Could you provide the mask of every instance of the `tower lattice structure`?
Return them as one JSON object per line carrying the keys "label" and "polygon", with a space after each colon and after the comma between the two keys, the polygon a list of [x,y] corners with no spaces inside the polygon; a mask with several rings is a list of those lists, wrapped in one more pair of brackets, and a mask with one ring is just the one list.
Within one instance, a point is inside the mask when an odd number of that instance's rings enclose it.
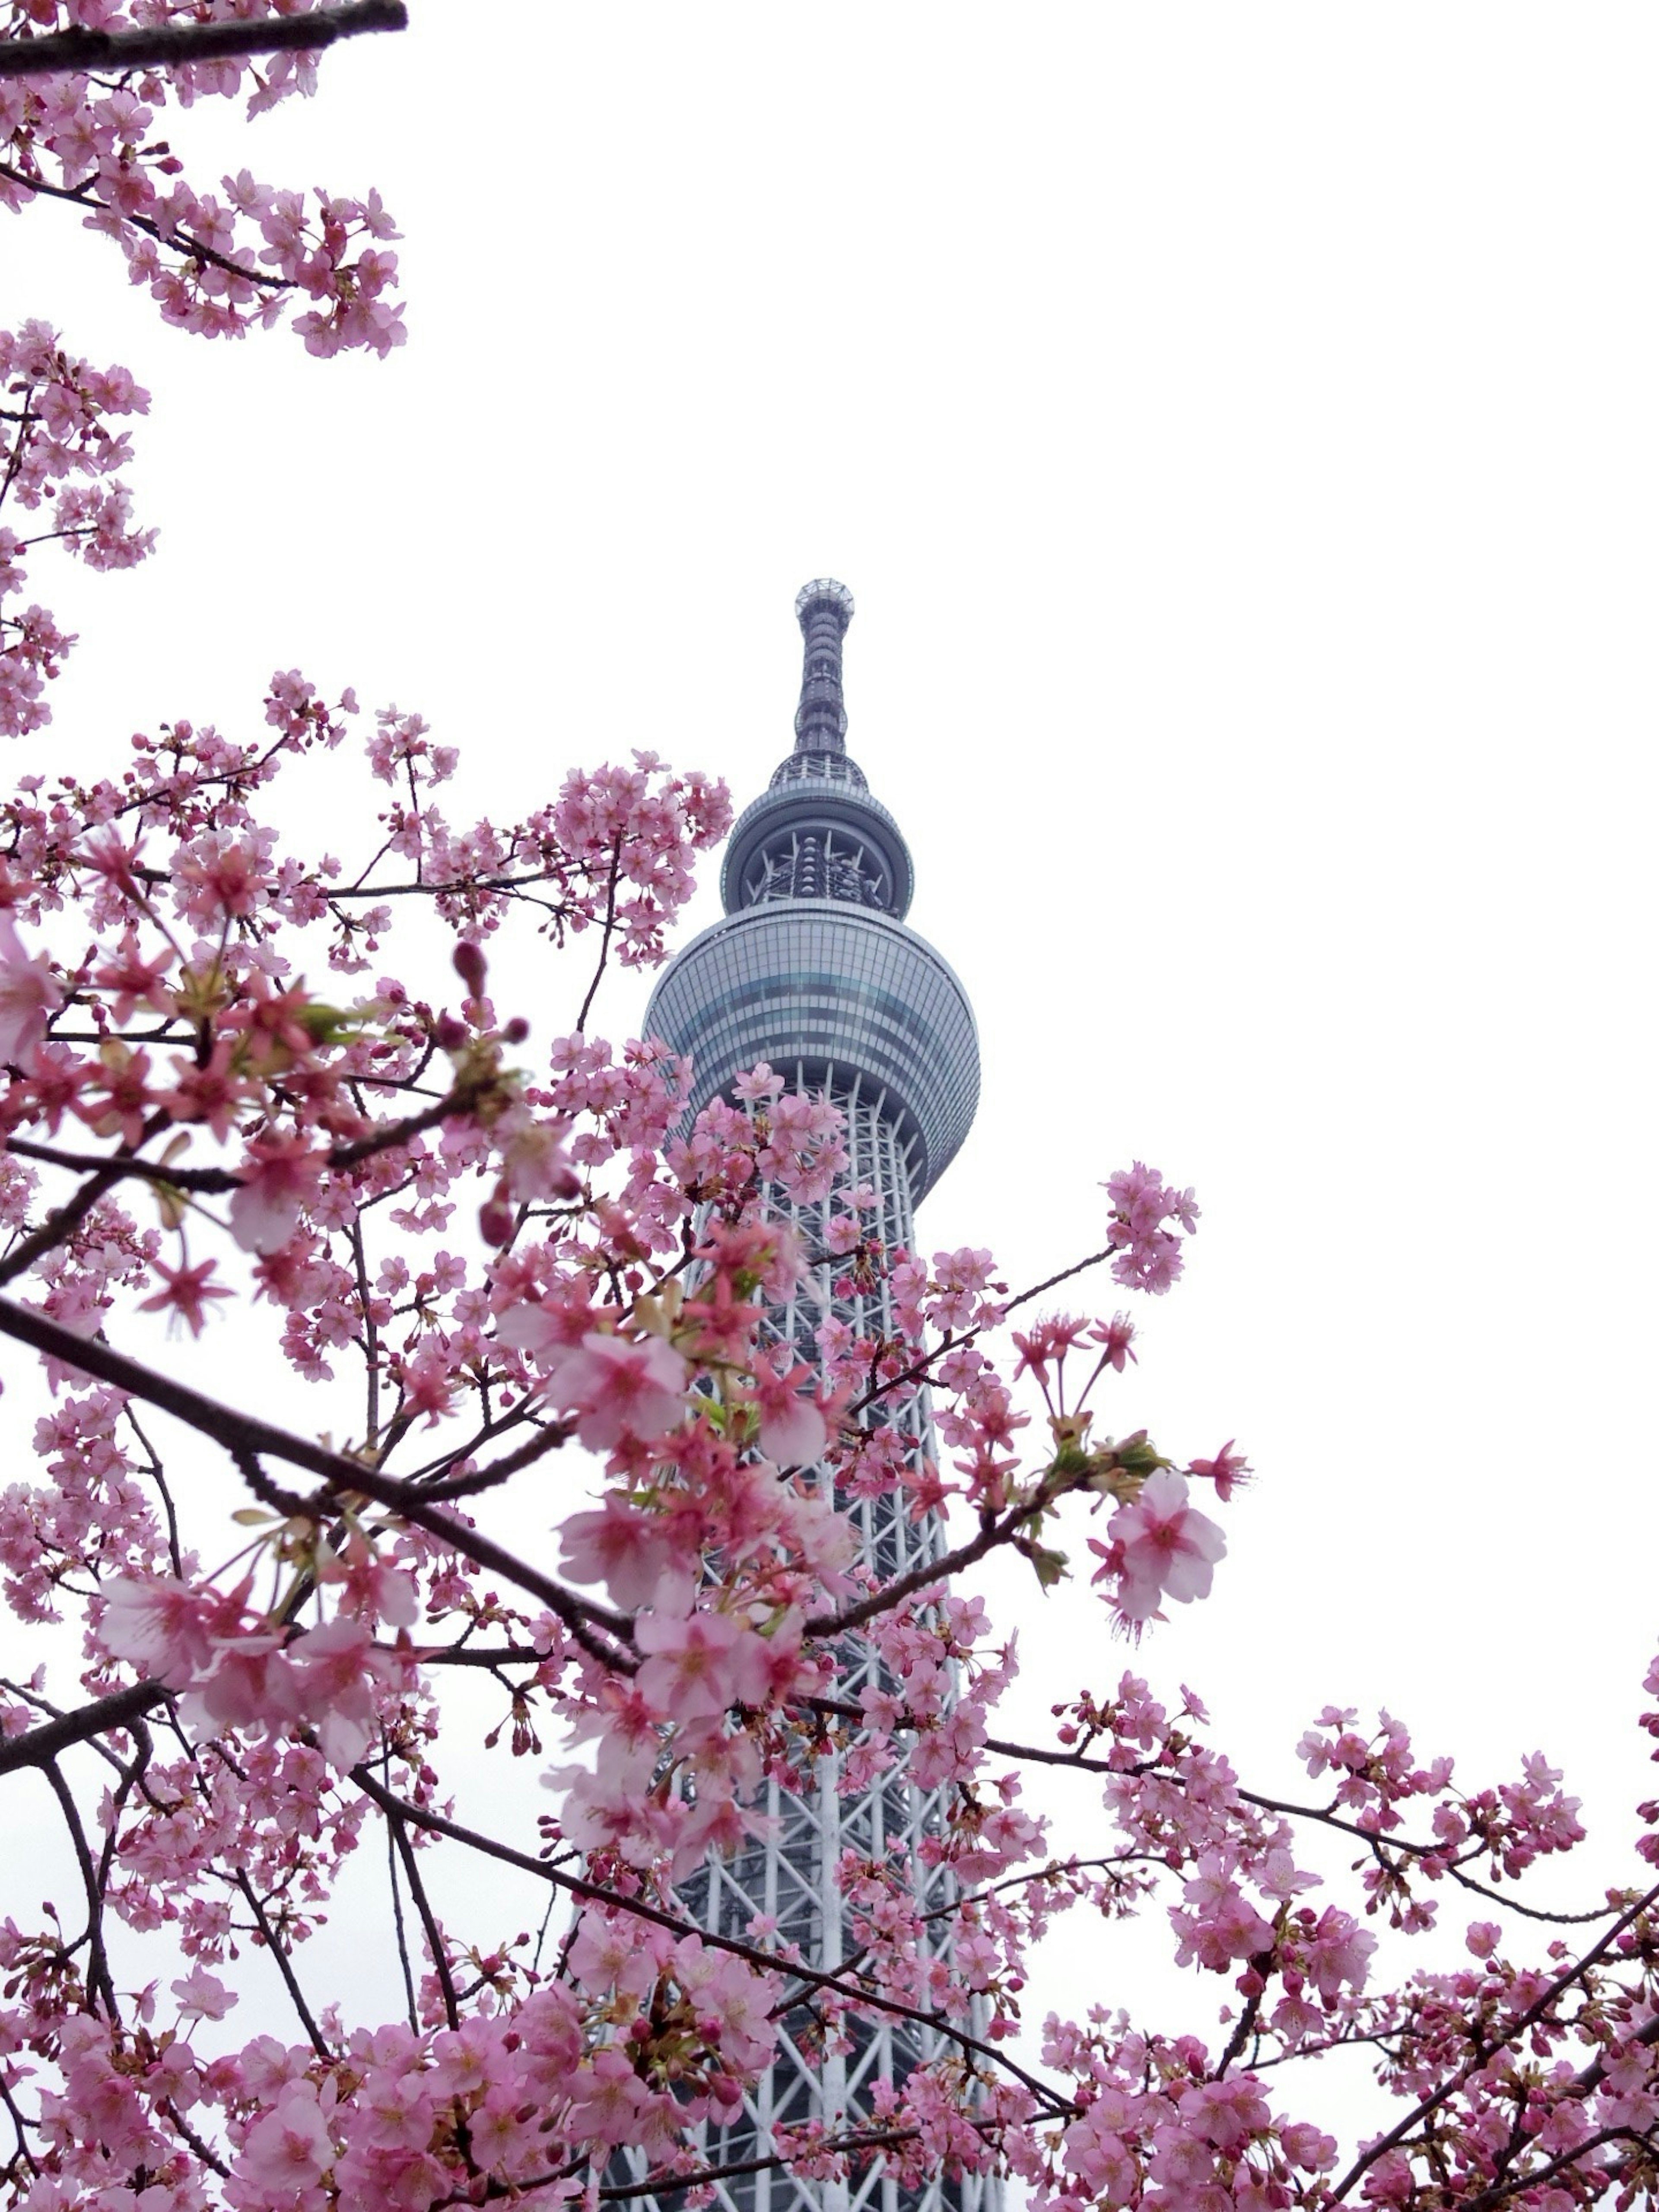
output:
{"label": "tower lattice structure", "polygon": [[[847,751],[842,653],[854,603],[843,585],[825,578],[806,585],[796,599],[805,655],[793,750],[733,826],[720,878],[726,916],[682,951],[653,995],[647,1029],[692,1059],[694,1111],[730,1091],[735,1079],[764,1060],[791,1085],[832,1098],[846,1116],[851,1178],[876,1194],[868,1227],[887,1248],[914,1248],[914,1211],[955,1156],[970,1127],[980,1091],[977,1033],[964,989],[942,957],[903,921],[914,887],[910,854],[896,822]],[[933,1954],[948,1972],[953,1888],[927,1847],[945,1825],[943,1794],[908,1779],[902,1766],[855,1785],[840,1753],[826,1753],[805,1793],[768,1783],[763,1835],[730,1859],[712,1858],[682,1893],[705,1928],[735,1936],[761,1914],[817,1968],[849,1966],[858,1945],[838,1881],[843,1853],[904,1870]],[[921,2189],[901,2187],[879,2160],[847,2181],[811,2181],[764,2165],[778,2128],[819,2121],[831,2135],[868,2106],[869,2091],[948,2050],[934,2030],[890,2015],[855,2031],[845,2052],[785,2033],[774,2062],[729,2124],[708,2130],[707,2156],[715,2167],[755,2161],[760,2170],[716,2185],[726,2212],[994,2212],[994,2186],[975,2178],[933,2177]],[[826,1259],[786,1305],[768,1311],[764,1332],[815,1362],[817,1330],[833,1316],[861,1337],[896,1334],[884,1279],[861,1281]],[[945,1548],[937,1514],[913,1520],[901,1486],[882,1497],[836,1500],[860,1532],[865,1560],[884,1581],[928,1563]],[[902,1458],[915,1468],[935,1453],[930,1412],[924,1395],[890,1413],[874,1406],[864,1418],[895,1426]],[[808,1255],[823,1254],[825,1206],[781,1204]],[[865,1647],[840,1693],[855,1699],[879,1663]]]}

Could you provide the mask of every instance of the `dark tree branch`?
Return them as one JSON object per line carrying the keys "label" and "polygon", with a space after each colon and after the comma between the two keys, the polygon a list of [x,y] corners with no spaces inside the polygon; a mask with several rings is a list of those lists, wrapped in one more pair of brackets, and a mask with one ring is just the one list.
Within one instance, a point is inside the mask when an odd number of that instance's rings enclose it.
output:
{"label": "dark tree branch", "polygon": [[581,1006],[575,1026],[578,1034],[585,1032],[587,1019],[605,973],[616,924],[616,911],[622,844],[620,832],[614,843],[607,886],[606,908],[602,928],[600,953],[595,970]]}
{"label": "dark tree branch", "polygon": [[78,1808],[70,1790],[56,1763],[48,1761],[43,1769],[64,1814],[82,1881],[88,1912],[88,1983],[103,2001],[108,2021],[113,2026],[119,2023],[119,2007],[109,1967],[103,1931],[103,1897]]}
{"label": "dark tree branch", "polygon": [[[181,230],[169,232],[150,216],[132,212],[118,218],[187,259],[219,268],[269,293],[296,289],[297,280],[276,276],[242,264]],[[0,161],[0,177],[33,193],[53,198],[103,215],[110,212],[107,204],[94,197],[90,182],[71,188],[52,184],[41,177]],[[13,49],[0,46],[0,59]]]}
{"label": "dark tree branch", "polygon": [[933,2029],[964,2051],[970,2051],[1013,2075],[1056,2117],[1074,2118],[1076,2107],[1001,2051],[960,2029],[942,2016],[840,1979],[836,1973],[813,1970],[733,1937],[700,1928],[684,1917],[561,1870],[548,1863],[394,1795],[364,1765],[350,1770],[350,1780],[390,1818],[399,1819],[465,1845],[585,1901],[629,1914],[680,1936],[697,1934],[708,1948],[730,1953],[766,1972],[787,1972],[802,1984],[825,1990],[855,2006],[890,2014]]}
{"label": "dark tree branch", "polygon": [[[610,1609],[577,1598],[567,1587],[533,1568],[477,1529],[467,1528],[405,1483],[360,1462],[236,1411],[93,1340],[82,1339],[37,1310],[0,1298],[0,1332],[156,1406],[238,1455],[273,1458],[318,1475],[331,1492],[361,1495],[426,1531],[468,1559],[542,1601],[589,1654],[605,1666],[632,1673],[638,1664],[630,1652],[610,1638],[627,1638],[631,1624]],[[276,1510],[313,1518],[326,1518],[336,1510],[334,1499],[276,1492]]]}
{"label": "dark tree branch", "polygon": [[1540,2188],[1561,2173],[1568,2172],[1583,2165],[1592,2153],[1620,2140],[1644,2143],[1648,2139],[1626,2125],[1606,2128],[1553,2159],[1548,2163],[1491,2186],[1468,2199],[1462,2212],[1486,2212],[1525,2190]]}
{"label": "dark tree branch", "polygon": [[447,2024],[452,2032],[458,2029],[461,2022],[457,1993],[445,1943],[420,1875],[414,1851],[403,1818],[389,1813],[387,1816],[389,1828],[427,1938],[428,1947],[441,1990]]}
{"label": "dark tree branch", "polygon": [[1466,2085],[1471,2077],[1488,2065],[1498,2050],[1518,2045],[1528,2028],[1545,2017],[1570,1987],[1583,1978],[1611,1949],[1622,1932],[1659,1902],[1659,1884],[1640,1897],[1581,1958],[1560,1973],[1533,2003],[1509,2023],[1493,2023],[1497,2039],[1482,2046],[1448,2080],[1424,2099],[1395,2128],[1368,2144],[1331,2192],[1332,2202],[1340,2203],[1380,2159],[1403,2142],[1412,2131]]}
{"label": "dark tree branch", "polygon": [[[76,1172],[89,1173],[98,1187],[93,1193],[93,1203],[117,1180],[137,1176],[158,1185],[210,1195],[229,1194],[243,1187],[244,1176],[228,1169],[153,1162],[125,1154],[105,1156],[42,1145],[17,1136],[5,1139],[4,1148],[21,1157]],[[323,1158],[331,1171],[349,1168],[374,1155],[399,1146],[451,1118],[465,1113],[477,1102],[480,1084],[462,1084],[421,1112],[376,1127],[353,1142],[334,1145]],[[82,1193],[70,1206],[49,1218],[46,1226],[62,1234]],[[9,1261],[6,1279],[18,1271],[15,1261]]]}
{"label": "dark tree branch", "polygon": [[[412,2033],[418,2036],[421,2032],[416,1988],[410,1958],[398,1872],[400,1830],[389,1818],[386,1822],[388,1870],[396,1944],[406,1997],[408,2021]],[[383,1748],[383,1771],[390,1780],[390,1753]]]}
{"label": "dark tree branch", "polygon": [[107,1730],[129,1728],[141,1716],[165,1700],[170,1693],[164,1684],[148,1680],[137,1683],[17,1736],[0,1740],[0,1774],[31,1765],[47,1769],[64,1750],[79,1742],[90,1741]]}
{"label": "dark tree branch", "polygon": [[277,1930],[272,1927],[249,1875],[240,1868],[232,1878],[252,1912],[261,1938],[275,1960],[296,2011],[316,2053],[325,2063],[331,2062],[333,2056],[312,2013]]}
{"label": "dark tree branch", "polygon": [[908,1596],[960,1571],[1015,1535],[1037,1509],[1035,1501],[1024,1498],[998,1518],[985,1523],[977,1537],[933,1561],[921,1565],[836,1613],[814,1616],[805,1623],[805,1633],[830,1638],[844,1632],[889,1610]]}
{"label": "dark tree branch", "polygon": [[15,1246],[0,1266],[0,1285],[7,1284],[29,1270],[39,1258],[58,1244],[130,1170],[118,1160],[100,1166],[64,1206],[51,1212],[42,1224]]}
{"label": "dark tree branch", "polygon": [[184,25],[112,33],[80,27],[44,37],[0,43],[0,78],[98,70],[122,73],[137,67],[174,66],[241,55],[289,52],[321,52],[338,41],[364,33],[404,30],[409,23],[404,0],[356,0],[356,3],[300,15]]}
{"label": "dark tree branch", "polygon": [[231,2178],[231,2170],[191,2128],[170,2100],[162,2100],[159,2106],[160,2112],[191,2149],[210,2169],[227,2181]]}

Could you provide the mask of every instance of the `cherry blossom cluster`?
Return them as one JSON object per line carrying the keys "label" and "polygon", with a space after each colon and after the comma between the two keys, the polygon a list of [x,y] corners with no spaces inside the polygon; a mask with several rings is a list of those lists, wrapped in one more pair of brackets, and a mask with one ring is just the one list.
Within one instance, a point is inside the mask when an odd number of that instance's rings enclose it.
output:
{"label": "cherry blossom cluster", "polygon": [[[208,190],[190,184],[164,112],[171,100],[182,109],[205,97],[236,97],[246,88],[250,117],[315,88],[315,57],[291,52],[266,58],[223,58],[164,70],[144,68],[110,80],[80,73],[0,80],[0,208],[17,213],[43,200],[81,210],[83,227],[114,239],[125,258],[131,283],[147,288],[166,321],[210,337],[236,335],[282,317],[291,301],[308,302],[292,325],[313,355],[365,347],[381,357],[404,341],[401,306],[394,296],[398,260],[387,245],[399,234],[374,191],[360,198],[319,189],[309,194],[260,183],[246,167]],[[8,0],[0,38],[43,37],[78,24],[116,33],[136,27],[305,12],[313,0]]]}
{"label": "cherry blossom cluster", "polygon": [[[94,569],[131,567],[153,550],[155,534],[132,526],[130,492],[112,474],[131,459],[128,436],[110,428],[111,418],[148,411],[149,396],[122,368],[100,371],[65,353],[48,325],[31,321],[15,331],[0,330],[0,735],[21,736],[51,720],[44,691],[74,642],[38,603],[10,613],[4,604],[22,592],[27,575],[25,556],[37,544],[57,542]],[[15,529],[3,518],[9,502],[20,517],[39,518],[39,526]]]}
{"label": "cherry blossom cluster", "polygon": [[1138,1163],[1111,1177],[1106,1188],[1113,1212],[1110,1237],[1117,1254],[1112,1270],[1119,1282],[1157,1294],[1168,1291],[1178,1276],[1183,1265],[1180,1236],[1171,1224],[1191,1234],[1199,1214],[1191,1190],[1178,1191],[1166,1185],[1160,1172]]}
{"label": "cherry blossom cluster", "polygon": [[[0,1765],[49,1771],[95,1875],[81,1926],[16,1914],[0,1934],[11,2197],[31,2209],[125,2201],[254,2212],[562,2195],[617,2169],[696,2186],[781,2032],[830,2052],[883,2017],[925,2025],[942,2054],[865,2092],[833,2126],[774,2136],[769,2154],[805,2175],[1008,2172],[1042,2203],[1435,2205],[1443,2177],[1555,2212],[1644,2172],[1655,2110],[1652,1896],[1635,1890],[1530,1965],[1504,1948],[1510,1885],[1583,1832],[1555,1769],[1536,1757],[1509,1784],[1460,1790],[1449,1759],[1419,1759],[1401,1723],[1328,1708],[1301,1746],[1317,1796],[1294,1808],[1250,1791],[1207,1741],[1197,1698],[1165,1705],[1138,1675],[1066,1699],[1046,1743],[1000,1738],[994,1712],[1018,1662],[970,1587],[976,1560],[1006,1547],[1047,1586],[1083,1551],[1114,1620],[1137,1635],[1209,1589],[1226,1544],[1197,1492],[1226,1504],[1249,1471],[1235,1446],[1177,1465],[1133,1426],[1099,1435],[1096,1401],[1127,1387],[1136,1349],[1128,1316],[1036,1314],[976,1246],[920,1256],[883,1242],[834,1106],[759,1068],[690,1121],[687,1068],[649,1040],[611,1046],[586,1022],[607,960],[652,960],[729,811],[720,788],[654,761],[577,776],[526,822],[454,830],[434,805],[459,764],[415,714],[388,709],[368,730],[365,855],[291,854],[264,807],[277,776],[339,778],[356,708],[288,672],[273,679],[257,738],[172,724],[106,782],[29,777],[0,817],[0,1126],[6,1133],[0,1332],[40,1359],[40,1479],[0,1497],[0,1572],[21,1620],[79,1626],[79,1691],[37,1668],[0,1700]],[[855,1959],[836,1968],[798,1953],[756,1906],[744,1925],[700,1926],[693,1900],[708,1857],[746,1848],[768,1790],[807,1794],[831,1748],[853,1789],[897,1776],[937,1804],[919,1869],[894,1856],[842,1859]],[[1019,2043],[1030,1951],[1066,1911],[1118,1919],[1161,1911],[1175,1970],[1218,1986],[1211,2032],[1164,2038],[1116,2015],[1046,2027],[1037,2071]],[[408,1972],[407,2019],[356,2021],[308,1990],[336,1881],[373,1827],[392,1866],[387,1934]],[[170,1374],[144,1316],[207,1337],[233,1310],[330,1403],[321,1445]],[[527,1838],[447,1801],[444,1682],[459,1668],[499,1686],[498,1754],[538,1761],[553,1795]],[[563,1899],[563,1939],[444,1927],[422,1869],[434,1849],[501,1859]],[[1407,2118],[1344,2152],[1282,2068],[1345,2042],[1366,2046]],[[493,940],[518,926],[581,958],[575,1023],[544,1036],[491,1001]],[[882,1583],[848,1515],[873,1498],[957,1516],[960,1538],[927,1569]],[[1378,1938],[1430,1936],[1448,1887],[1476,1900],[1467,1960],[1377,1990]],[[1098,1776],[1103,1826],[1086,1852],[1060,1853],[1025,1784],[1046,1765]],[[809,1278],[856,1289],[880,1330],[826,1317],[811,1366],[767,1322]],[[298,2038],[233,2030],[249,1946],[281,1958]],[[423,991],[394,977],[386,942],[417,908],[447,926],[453,960]],[[169,1466],[181,1421],[230,1484],[216,1526],[195,1472],[191,1524]],[[1330,1898],[1299,1839],[1335,1831],[1360,1857],[1349,1894]],[[1101,1262],[1123,1256],[1123,1212],[1159,1182],[1142,1168],[1112,1182]],[[547,1462],[577,1454],[588,1472],[550,1515]],[[1141,1231],[1175,1242],[1192,1212],[1164,1193]],[[946,1466],[909,1448],[931,1391]],[[302,980],[317,970],[364,981],[322,1000]]]}

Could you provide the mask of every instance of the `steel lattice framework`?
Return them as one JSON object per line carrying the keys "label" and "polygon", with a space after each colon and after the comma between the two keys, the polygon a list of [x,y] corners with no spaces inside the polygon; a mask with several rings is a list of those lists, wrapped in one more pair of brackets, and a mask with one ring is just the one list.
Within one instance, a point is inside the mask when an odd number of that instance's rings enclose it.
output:
{"label": "steel lattice framework", "polygon": [[[647,1026],[693,1060],[698,1109],[763,1060],[798,1088],[830,1095],[846,1115],[852,1177],[877,1194],[869,1227],[885,1246],[914,1248],[914,1209],[956,1153],[971,1123],[980,1087],[977,1038],[967,996],[948,965],[903,922],[913,884],[910,855],[896,824],[846,752],[841,646],[854,605],[846,587],[827,578],[807,585],[796,601],[806,650],[794,750],[733,829],[721,877],[727,917],[692,942],[666,971],[653,999]],[[916,1786],[899,1767],[854,1788],[834,1753],[817,1760],[815,1787],[805,1793],[768,1784],[769,1839],[708,1864],[682,1893],[708,1929],[737,1935],[762,1914],[817,1967],[836,1968],[856,1948],[837,1878],[843,1854],[906,1869],[911,1895],[923,1916],[951,1905],[951,1878],[927,1848],[945,1824],[941,1792]],[[902,2082],[915,2065],[943,2054],[943,2040],[928,2028],[894,2017],[858,2031],[845,2053],[784,2036],[778,2057],[731,2124],[708,2130],[707,2155],[716,2166],[766,2159],[775,2128],[819,2120],[832,2132],[879,2080]],[[937,2177],[921,2190],[901,2189],[878,2161],[850,2182],[815,2182],[767,2168],[716,2185],[718,2201],[735,2212],[995,2212],[995,2184]],[[861,1336],[896,1334],[885,1279],[826,1262],[764,1328],[815,1360],[817,1330],[832,1316]],[[937,1516],[912,1521],[903,1492],[839,1502],[861,1530],[865,1559],[884,1579],[927,1563],[944,1548]],[[905,1460],[915,1466],[935,1451],[927,1401],[919,1396],[890,1415]],[[823,1252],[823,1207],[789,1207],[805,1251]],[[947,1911],[928,1923],[933,1958],[949,1972],[951,1919]],[[842,1693],[856,1698],[878,1662],[865,1648]]]}

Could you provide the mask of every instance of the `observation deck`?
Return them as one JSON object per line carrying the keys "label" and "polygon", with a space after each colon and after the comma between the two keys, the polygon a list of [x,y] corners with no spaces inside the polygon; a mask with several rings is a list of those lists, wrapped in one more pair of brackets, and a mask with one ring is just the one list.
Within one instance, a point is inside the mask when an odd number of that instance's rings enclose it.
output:
{"label": "observation deck", "polygon": [[647,1029],[693,1060],[692,1109],[700,1110],[762,1060],[796,1086],[855,1091],[893,1126],[908,1166],[909,1202],[919,1203],[957,1154],[974,1120],[981,1083],[976,1028],[966,993],[947,962],[904,922],[915,882],[909,849],[891,813],[870,793],[865,774],[846,753],[841,644],[854,607],[846,586],[827,578],[805,586],[795,604],[806,647],[794,749],[734,825],[720,875],[726,915],[682,950],[660,978],[647,1009]]}

